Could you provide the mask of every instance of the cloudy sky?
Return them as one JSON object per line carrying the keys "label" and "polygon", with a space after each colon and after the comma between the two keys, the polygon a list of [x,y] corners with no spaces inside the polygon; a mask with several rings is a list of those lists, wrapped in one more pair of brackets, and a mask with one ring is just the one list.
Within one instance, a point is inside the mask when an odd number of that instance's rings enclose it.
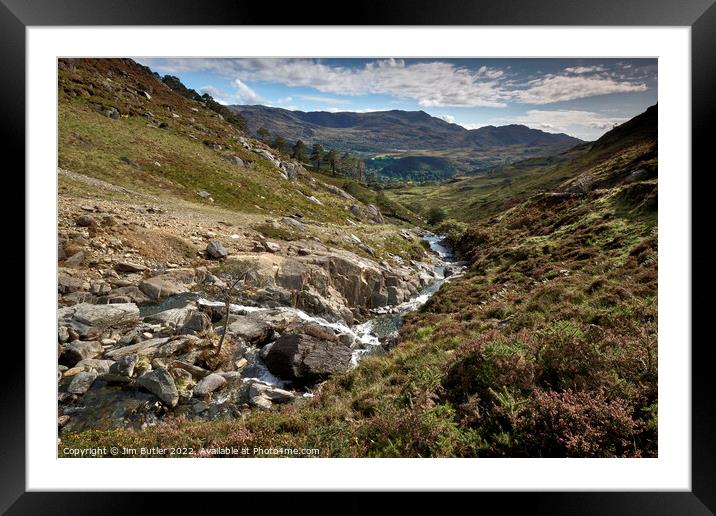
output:
{"label": "cloudy sky", "polygon": [[217,101],[227,104],[261,104],[293,110],[312,111],[341,111],[420,110],[470,129],[488,125],[522,124],[549,132],[562,132],[588,140],[596,139],[612,127],[640,113],[657,102],[657,59],[409,59],[395,58],[365,59],[199,58],[136,58],[158,73],[176,75],[190,88],[211,94]]}

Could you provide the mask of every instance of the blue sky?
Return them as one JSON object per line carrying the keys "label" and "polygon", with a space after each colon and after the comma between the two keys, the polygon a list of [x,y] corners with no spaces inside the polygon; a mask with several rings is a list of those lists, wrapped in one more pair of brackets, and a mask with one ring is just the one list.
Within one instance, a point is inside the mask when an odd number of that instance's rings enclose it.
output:
{"label": "blue sky", "polygon": [[137,58],[139,62],[159,73],[176,75],[190,88],[211,94],[217,101],[227,104],[260,104],[302,111],[343,111],[420,110],[470,129],[488,125],[522,124],[549,132],[563,132],[587,140],[596,139],[616,124],[626,121],[657,102],[657,59],[546,59],[453,59],[431,58],[426,59],[378,58],[374,59],[200,58]]}

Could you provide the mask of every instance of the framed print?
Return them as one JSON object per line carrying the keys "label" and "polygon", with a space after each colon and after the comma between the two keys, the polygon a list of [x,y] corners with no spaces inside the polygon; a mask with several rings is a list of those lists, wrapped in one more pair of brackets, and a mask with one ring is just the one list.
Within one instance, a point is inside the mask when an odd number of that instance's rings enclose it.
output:
{"label": "framed print", "polygon": [[348,26],[326,16],[224,2],[207,5],[21,2],[2,0],[6,140],[24,165],[26,192],[26,347],[7,374],[2,403],[8,415],[3,450],[3,509],[15,514],[130,507],[120,491],[468,491],[543,513],[707,514],[714,510],[713,387],[705,370],[711,364],[708,340],[695,338],[692,280],[693,225],[709,218],[696,216],[692,169],[705,162],[712,107],[715,10],[711,1],[676,3],[616,2],[596,8],[585,2],[447,4],[393,2],[358,10]]}

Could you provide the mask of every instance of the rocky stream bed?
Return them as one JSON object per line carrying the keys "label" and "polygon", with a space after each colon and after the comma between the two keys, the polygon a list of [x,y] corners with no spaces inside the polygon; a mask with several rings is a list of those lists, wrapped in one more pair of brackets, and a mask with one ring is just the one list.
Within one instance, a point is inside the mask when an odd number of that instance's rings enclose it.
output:
{"label": "rocky stream bed", "polygon": [[[312,389],[333,374],[356,366],[364,356],[389,352],[397,343],[398,329],[405,314],[418,309],[450,278],[460,274],[463,268],[438,235],[423,235],[436,257],[431,269],[419,264],[412,264],[420,272],[419,288],[390,275],[366,293],[354,293],[372,300],[374,308],[359,310],[323,303],[318,310],[310,304],[290,303],[274,297],[254,297],[245,304],[231,304],[228,322],[224,319],[225,302],[210,299],[201,289],[172,289],[169,280],[150,278],[137,287],[127,286],[124,290],[148,297],[134,302],[130,298],[78,303],[58,309],[58,423],[62,433],[114,428],[141,428],[155,423],[167,415],[208,420],[240,417],[245,410],[271,410],[274,405],[295,402],[312,396]],[[221,353],[217,353],[217,339],[226,325],[226,340]],[[293,280],[289,274],[284,289],[290,291]],[[343,299],[350,297],[351,288],[342,288]],[[376,293],[387,298],[375,303]]]}

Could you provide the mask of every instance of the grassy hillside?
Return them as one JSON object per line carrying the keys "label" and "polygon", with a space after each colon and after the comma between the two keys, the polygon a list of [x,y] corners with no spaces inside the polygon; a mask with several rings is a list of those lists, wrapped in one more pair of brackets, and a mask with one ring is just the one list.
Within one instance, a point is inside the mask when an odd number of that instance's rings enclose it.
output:
{"label": "grassy hillside", "polygon": [[603,173],[612,184],[622,180],[632,172],[643,168],[647,176],[655,176],[656,162],[656,105],[642,114],[614,129],[592,144],[583,144],[555,156],[543,158],[533,158],[490,169],[479,175],[458,178],[446,183],[412,186],[390,190],[392,198],[419,213],[425,213],[430,207],[437,206],[445,209],[450,217],[465,221],[488,218],[523,201],[533,195],[554,190],[567,181],[581,177],[583,181],[570,183],[574,190],[583,190],[589,182],[590,187],[609,186],[599,182],[598,176]]}
{"label": "grassy hillside", "polygon": [[[309,219],[340,224],[346,223],[346,200],[327,192],[310,188],[307,176],[294,182],[286,180],[265,157],[245,149],[241,142],[241,131],[198,102],[187,99],[167,87],[147,69],[130,60],[103,59],[99,60],[60,60],[59,79],[59,167],[132,190],[250,213],[280,215],[291,215],[298,211]],[[60,176],[60,192],[74,192],[79,187]],[[104,111],[117,109],[117,120],[105,115]],[[229,160],[238,157],[251,166],[240,166]],[[202,191],[208,192],[214,203],[197,195]],[[321,204],[308,200],[312,196],[320,200]]]}
{"label": "grassy hillside", "polygon": [[[252,412],[238,420],[227,422],[192,423],[181,420],[168,421],[144,431],[90,432],[66,436],[64,446],[264,446],[267,442],[296,447],[319,448],[322,456],[383,457],[523,457],[562,456],[585,457],[656,457],[658,406],[657,394],[657,177],[654,109],[615,139],[613,134],[569,157],[561,156],[541,168],[533,163],[525,173],[515,173],[525,198],[508,201],[508,196],[497,198],[489,216],[479,210],[461,214],[453,203],[451,214],[464,220],[447,222],[443,228],[470,265],[467,274],[446,284],[420,311],[410,315],[401,330],[399,346],[387,355],[367,358],[355,369],[332,377],[315,390],[315,397],[273,412]],[[468,205],[484,194],[480,188],[462,194]],[[546,187],[539,177],[549,177],[550,192],[533,193]]]}

